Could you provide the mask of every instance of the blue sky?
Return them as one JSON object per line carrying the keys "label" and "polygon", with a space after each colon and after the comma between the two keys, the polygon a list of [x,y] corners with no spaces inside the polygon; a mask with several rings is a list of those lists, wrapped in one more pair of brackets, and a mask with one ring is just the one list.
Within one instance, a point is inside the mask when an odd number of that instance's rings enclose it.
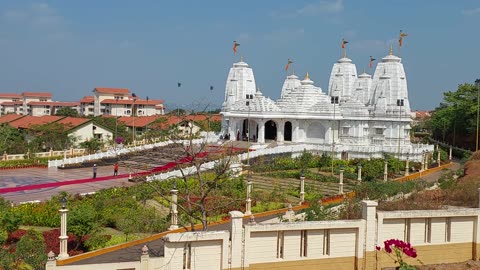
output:
{"label": "blue sky", "polygon": [[[171,106],[196,106],[200,104],[222,104],[228,70],[241,54],[254,70],[257,84],[265,95],[275,99],[279,96],[285,75],[284,67],[288,58],[293,59],[296,73],[302,76],[308,71],[312,79],[325,93],[332,65],[341,55],[340,42],[343,37],[350,42],[347,46],[348,55],[356,65],[359,72],[368,65],[369,55],[379,59],[387,54],[391,42],[396,47],[399,29],[409,34],[405,39],[401,54],[407,75],[410,99],[413,109],[432,109],[439,105],[444,91],[456,89],[459,84],[480,79],[480,1],[466,0],[395,0],[349,1],[345,0],[295,1],[254,0],[232,1],[164,1],[85,0],[81,1],[0,1],[0,92],[49,91],[54,94],[54,100],[73,101],[90,94],[94,87],[126,87],[142,98],[163,99]],[[236,40],[241,44],[237,56],[232,55],[232,40]],[[182,87],[177,88],[177,82],[182,82]],[[215,90],[208,90],[211,84]]]}

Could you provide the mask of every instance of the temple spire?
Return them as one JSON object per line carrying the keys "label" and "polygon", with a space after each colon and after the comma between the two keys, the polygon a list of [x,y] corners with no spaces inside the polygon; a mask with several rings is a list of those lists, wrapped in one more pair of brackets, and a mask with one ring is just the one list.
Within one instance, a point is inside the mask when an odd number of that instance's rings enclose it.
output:
{"label": "temple spire", "polygon": [[305,76],[304,80],[310,80],[309,73],[307,72]]}
{"label": "temple spire", "polygon": [[244,59],[242,54],[240,57],[240,62],[244,62]]}
{"label": "temple spire", "polygon": [[393,55],[393,45],[391,44],[390,46],[389,55]]}

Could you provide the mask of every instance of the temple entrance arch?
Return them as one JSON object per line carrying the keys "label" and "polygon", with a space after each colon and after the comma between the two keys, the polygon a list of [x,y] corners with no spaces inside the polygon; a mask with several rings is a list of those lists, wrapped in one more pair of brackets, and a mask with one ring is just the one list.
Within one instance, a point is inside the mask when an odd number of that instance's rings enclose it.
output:
{"label": "temple entrance arch", "polygon": [[[249,119],[251,120],[245,119],[244,118],[242,125],[242,131],[240,140],[247,141],[249,136],[250,138],[250,140],[254,141],[258,138],[257,133],[258,135],[258,125],[255,120]],[[249,134],[251,135],[247,136],[249,132],[251,133]]]}
{"label": "temple entrance arch", "polygon": [[265,140],[276,140],[277,132],[277,126],[275,122],[271,120],[270,120],[265,123]]}
{"label": "temple entrance arch", "polygon": [[292,141],[292,123],[289,121],[287,121],[284,125],[284,141]]}

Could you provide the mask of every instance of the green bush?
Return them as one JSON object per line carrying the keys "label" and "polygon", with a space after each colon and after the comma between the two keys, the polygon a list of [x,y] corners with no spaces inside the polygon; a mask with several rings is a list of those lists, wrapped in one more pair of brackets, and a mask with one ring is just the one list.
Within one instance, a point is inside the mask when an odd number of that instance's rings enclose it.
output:
{"label": "green bush", "polygon": [[389,181],[385,182],[379,181],[363,182],[355,188],[356,197],[359,199],[363,199],[368,198],[371,200],[381,200],[395,195],[401,193],[409,193],[415,190],[419,190],[424,188],[430,184],[422,180],[417,181],[406,181],[408,182]]}
{"label": "green bush", "polygon": [[32,203],[22,204],[18,206],[14,207],[14,211],[21,219],[21,225],[34,226],[59,227],[60,223],[58,212],[59,207],[58,203],[51,201],[47,201],[36,204]]}

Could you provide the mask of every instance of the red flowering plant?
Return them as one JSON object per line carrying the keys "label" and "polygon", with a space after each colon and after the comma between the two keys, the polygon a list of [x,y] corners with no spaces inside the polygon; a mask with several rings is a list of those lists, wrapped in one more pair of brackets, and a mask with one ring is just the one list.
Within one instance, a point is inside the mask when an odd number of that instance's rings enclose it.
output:
{"label": "red flowering plant", "polygon": [[[418,268],[405,262],[405,256],[413,258],[417,258],[416,250],[412,247],[410,243],[401,240],[395,239],[392,239],[384,241],[384,250],[394,261],[394,262],[399,264],[398,269],[403,270],[415,270]],[[380,246],[376,246],[377,251],[383,250]],[[422,262],[417,259],[420,263]]]}

